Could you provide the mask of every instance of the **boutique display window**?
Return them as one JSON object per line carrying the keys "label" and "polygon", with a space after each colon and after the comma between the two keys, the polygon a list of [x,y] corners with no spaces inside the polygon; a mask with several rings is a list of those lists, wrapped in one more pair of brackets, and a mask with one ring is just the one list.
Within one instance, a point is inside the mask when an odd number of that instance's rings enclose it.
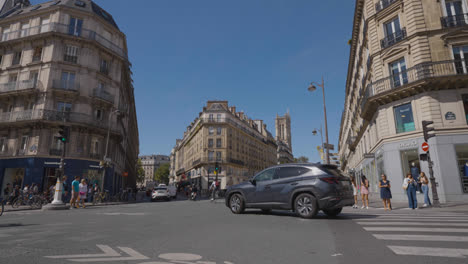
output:
{"label": "boutique display window", "polygon": [[457,163],[459,170],[462,189],[463,193],[468,193],[468,144],[461,144],[455,146],[456,155],[457,159]]}
{"label": "boutique display window", "polygon": [[408,173],[412,173],[413,178],[417,179],[419,178],[420,170],[420,163],[417,149],[410,149],[408,150],[402,150],[401,152],[402,170],[403,173],[402,178],[404,178]]}
{"label": "boutique display window", "polygon": [[23,181],[25,173],[25,169],[23,168],[6,168],[4,174],[4,176],[2,186],[2,191],[9,182],[12,187],[13,187],[17,185],[21,187],[19,188],[22,189],[23,187]]}

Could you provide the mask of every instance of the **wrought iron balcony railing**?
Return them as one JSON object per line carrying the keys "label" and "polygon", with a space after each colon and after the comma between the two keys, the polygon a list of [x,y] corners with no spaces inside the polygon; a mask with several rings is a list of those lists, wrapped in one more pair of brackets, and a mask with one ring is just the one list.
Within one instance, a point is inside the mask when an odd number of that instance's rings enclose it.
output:
{"label": "wrought iron balcony railing", "polygon": [[27,37],[44,33],[53,32],[65,34],[72,35],[76,37],[83,38],[95,41],[101,45],[113,51],[123,58],[128,59],[128,56],[125,50],[115,44],[112,40],[108,39],[94,31],[86,29],[82,29],[78,32],[70,32],[70,28],[68,24],[52,23],[47,24],[14,31],[3,33],[1,37],[1,41],[8,41]]}
{"label": "wrought iron balcony railing", "polygon": [[405,39],[407,36],[406,28],[402,28],[401,30],[395,32],[395,33],[387,35],[384,39],[381,40],[381,47],[384,49],[393,45]]}
{"label": "wrought iron balcony railing", "polygon": [[53,84],[52,88],[54,89],[70,91],[78,91],[80,86],[78,81],[58,80],[53,80]]}
{"label": "wrought iron balcony railing", "polygon": [[4,93],[14,91],[18,91],[37,88],[42,84],[37,80],[33,79],[31,80],[27,80],[8,82],[9,83],[0,84],[0,93]]}
{"label": "wrought iron balcony railing", "polygon": [[377,13],[381,11],[392,4],[393,3],[399,0],[381,0],[375,4],[376,12]]}
{"label": "wrought iron balcony railing", "polygon": [[93,96],[95,97],[106,101],[112,103],[114,102],[114,96],[108,92],[103,89],[97,88],[96,87],[93,91]]}
{"label": "wrought iron balcony railing", "polygon": [[465,26],[468,25],[468,14],[466,13],[462,14],[460,14],[451,16],[441,17],[441,21],[442,27],[446,28],[453,27]]}
{"label": "wrought iron balcony railing", "polygon": [[364,109],[366,103],[369,98],[385,92],[423,80],[436,77],[442,77],[458,75],[468,75],[468,65],[459,60],[447,60],[449,61],[429,62],[421,63],[410,68],[395,75],[380,79],[367,85],[361,104],[361,110]]}
{"label": "wrought iron balcony railing", "polygon": [[[70,112],[65,112],[50,110],[39,109],[35,110],[28,110],[24,111],[8,112],[0,113],[0,124],[11,123],[22,121],[41,121],[62,122],[75,123],[105,129],[109,127],[107,122],[102,122],[101,120],[97,120],[94,116],[82,113]],[[118,123],[111,122],[110,126],[112,131],[117,132],[121,131],[120,127]]]}

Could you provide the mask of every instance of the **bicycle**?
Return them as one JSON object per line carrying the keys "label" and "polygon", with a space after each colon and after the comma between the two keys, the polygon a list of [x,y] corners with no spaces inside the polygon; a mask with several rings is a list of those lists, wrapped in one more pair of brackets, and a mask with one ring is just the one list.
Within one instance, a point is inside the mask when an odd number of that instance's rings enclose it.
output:
{"label": "bicycle", "polygon": [[93,205],[97,204],[98,203],[105,203],[109,202],[109,192],[110,191],[106,190],[103,192],[99,192],[94,194],[93,201]]}

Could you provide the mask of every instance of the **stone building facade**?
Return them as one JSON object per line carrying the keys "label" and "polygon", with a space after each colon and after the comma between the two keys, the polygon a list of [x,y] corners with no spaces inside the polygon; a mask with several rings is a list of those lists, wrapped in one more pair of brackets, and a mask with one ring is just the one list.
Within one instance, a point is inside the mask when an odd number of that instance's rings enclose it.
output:
{"label": "stone building facade", "polygon": [[276,137],[276,142],[278,146],[277,153],[277,159],[279,164],[288,163],[292,163],[294,160],[292,149],[291,134],[291,120],[290,116],[289,111],[283,116],[277,115],[275,119]]}
{"label": "stone building facade", "polygon": [[219,165],[220,171],[218,178],[223,189],[230,185],[236,184],[246,180],[258,172],[277,163],[277,146],[275,140],[262,120],[252,120],[245,113],[236,111],[236,107],[228,105],[228,101],[209,101],[200,114],[187,128],[182,139],[177,141],[171,157],[171,182],[189,181],[194,184],[198,184],[200,188],[206,190],[211,182],[216,179],[214,172],[215,164]]}
{"label": "stone building facade", "polygon": [[142,167],[145,173],[145,178],[143,184],[142,182],[142,186],[147,186],[148,183],[153,183],[154,181],[154,176],[156,171],[161,165],[166,163],[170,163],[170,157],[165,155],[143,155],[139,157],[141,159]]}
{"label": "stone building facade", "polygon": [[[65,174],[70,182],[77,175],[100,184],[104,181],[104,188],[113,191],[123,187],[135,187],[136,162],[139,150],[138,131],[130,66],[127,54],[126,37],[119,29],[111,15],[93,2],[88,0],[77,1],[73,0],[52,1],[32,6],[25,0],[18,1],[6,0],[0,10],[0,181],[2,189],[8,182],[20,185],[35,183],[43,190],[55,183],[56,168],[65,145],[58,139],[60,126],[70,127],[69,143],[66,144],[65,163]],[[109,130],[109,140],[108,157],[111,161],[105,172],[104,180],[99,164],[104,158],[107,134]]]}
{"label": "stone building facade", "polygon": [[429,140],[431,156],[435,165],[434,170],[438,193],[442,202],[457,201],[468,201],[468,30],[468,6],[466,0],[444,0],[436,1],[414,0],[357,0],[354,17],[346,91],[345,105],[342,117],[339,141],[339,150],[342,169],[359,177],[364,174],[370,179],[372,191],[378,192],[378,181],[381,174],[385,173],[391,182],[394,199],[406,201],[406,195],[401,187],[405,173],[417,174],[421,171],[428,173],[428,162],[420,159],[421,145],[424,141],[422,130],[422,120],[433,121],[436,136]]}

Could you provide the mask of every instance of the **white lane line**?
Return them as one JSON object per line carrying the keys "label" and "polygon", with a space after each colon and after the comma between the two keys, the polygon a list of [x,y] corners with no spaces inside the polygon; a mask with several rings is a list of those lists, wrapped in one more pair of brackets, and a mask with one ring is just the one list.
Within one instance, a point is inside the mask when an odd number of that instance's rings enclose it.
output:
{"label": "white lane line", "polygon": [[[405,226],[419,226],[423,225],[421,223],[407,222],[385,222],[381,221],[383,222],[357,222],[357,224],[364,225],[374,225],[396,226],[400,226],[398,225]],[[424,226],[453,226],[468,227],[468,223],[443,223],[439,222],[437,223],[425,223]]]}
{"label": "white lane line", "polygon": [[369,231],[388,231],[388,232],[392,231],[401,232],[441,232],[452,233],[452,232],[459,233],[457,232],[464,233],[468,233],[468,229],[464,228],[427,228],[407,227],[363,227],[364,230]]}
{"label": "white lane line", "polygon": [[383,217],[394,216],[413,217],[459,217],[463,217],[468,218],[468,214],[415,214],[409,213],[399,214],[391,212],[386,212],[388,213],[384,213],[378,214],[379,213],[359,214],[352,214],[350,213],[351,216],[385,216]]}
{"label": "white lane line", "polygon": [[416,220],[419,222],[432,222],[436,221],[438,222],[442,221],[447,222],[468,222],[468,219],[447,219],[435,218],[431,219],[409,218],[368,218],[362,218],[360,219],[352,219],[355,221],[360,221],[358,222],[365,221],[412,221]]}
{"label": "white lane line", "polygon": [[98,245],[96,246],[104,252],[105,253],[99,254],[88,254],[72,255],[68,255],[50,256],[46,256],[46,258],[63,259],[68,258],[66,259],[81,258],[87,258],[106,257],[120,257],[121,255],[110,247],[106,245]]}
{"label": "white lane line", "polygon": [[409,241],[433,241],[454,242],[468,242],[468,236],[443,236],[417,235],[395,234],[389,235],[377,234],[373,234],[374,237],[381,240],[388,240]]}
{"label": "white lane line", "polygon": [[420,247],[406,246],[388,246],[395,254],[400,255],[408,255],[427,256],[444,257],[463,258],[467,258],[464,256],[468,256],[468,249],[464,249],[442,248]]}

